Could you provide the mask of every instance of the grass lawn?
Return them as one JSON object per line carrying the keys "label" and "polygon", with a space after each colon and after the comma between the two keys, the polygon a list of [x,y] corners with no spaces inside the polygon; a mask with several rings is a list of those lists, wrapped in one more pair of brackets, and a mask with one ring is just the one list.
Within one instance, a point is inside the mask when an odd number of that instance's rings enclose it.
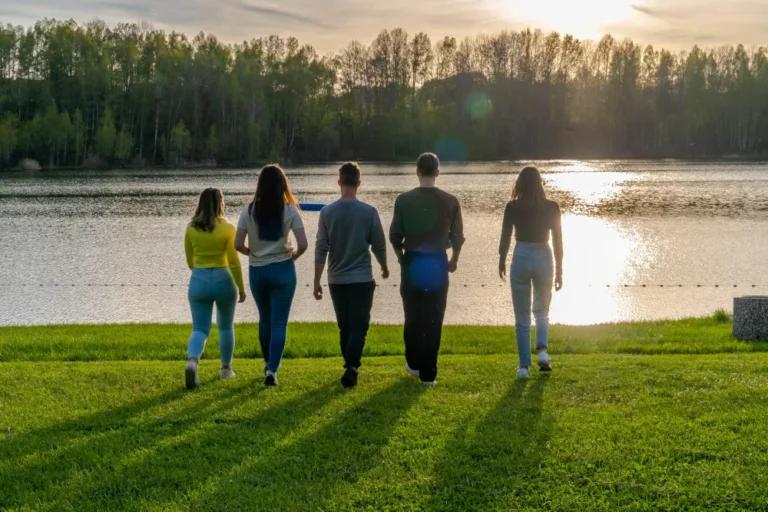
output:
{"label": "grass lawn", "polygon": [[370,356],[364,361],[358,389],[344,391],[338,383],[342,368],[332,327],[323,324],[291,326],[291,359],[285,360],[277,389],[260,388],[262,363],[249,357],[257,354],[253,326],[240,326],[234,380],[219,382],[213,349],[201,364],[203,385],[192,392],[183,391],[183,352],[187,326],[36,327],[0,329],[0,467],[0,510],[566,510],[768,510],[768,356],[765,345],[743,344],[729,339],[730,325],[712,320],[689,321],[579,328],[557,327],[552,345],[555,370],[550,376],[534,372],[529,382],[516,382],[511,329],[448,328],[437,388],[425,389],[404,374],[399,328],[375,327],[369,344]]}

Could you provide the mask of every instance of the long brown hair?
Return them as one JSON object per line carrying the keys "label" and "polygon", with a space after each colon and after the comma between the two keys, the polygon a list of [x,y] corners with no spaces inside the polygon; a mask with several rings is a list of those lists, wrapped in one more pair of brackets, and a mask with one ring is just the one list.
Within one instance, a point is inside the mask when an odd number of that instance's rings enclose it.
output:
{"label": "long brown hair", "polygon": [[517,202],[520,206],[532,207],[539,206],[546,201],[546,194],[540,171],[536,167],[530,166],[526,166],[520,173],[514,186],[512,193],[512,200]]}
{"label": "long brown hair", "polygon": [[271,241],[277,241],[283,237],[283,221],[285,206],[290,205],[298,206],[297,201],[290,188],[285,172],[276,164],[271,164],[262,168],[259,175],[256,192],[249,208],[249,212],[258,226],[260,240]]}
{"label": "long brown hair", "polygon": [[196,211],[191,220],[191,225],[196,229],[200,231],[209,232],[213,231],[218,221],[224,219],[224,212],[225,208],[223,192],[217,188],[207,188],[201,193]]}

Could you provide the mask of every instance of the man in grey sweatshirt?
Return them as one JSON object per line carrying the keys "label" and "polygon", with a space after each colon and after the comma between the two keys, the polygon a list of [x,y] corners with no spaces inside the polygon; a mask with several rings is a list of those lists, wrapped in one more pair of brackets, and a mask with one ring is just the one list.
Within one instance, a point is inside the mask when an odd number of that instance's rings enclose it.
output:
{"label": "man in grey sweatshirt", "polygon": [[345,373],[341,380],[344,387],[353,387],[357,384],[358,372],[370,322],[370,316],[376,284],[373,277],[371,255],[372,250],[381,268],[383,280],[389,277],[386,252],[386,239],[378,212],[374,207],[357,200],[357,193],[361,183],[361,171],[357,163],[345,163],[339,170],[339,184],[341,191],[341,198],[322,209],[320,214],[315,253],[314,297],[320,301],[323,296],[321,278],[328,259],[329,263],[328,276],[329,288],[339,327],[341,351],[345,361]]}

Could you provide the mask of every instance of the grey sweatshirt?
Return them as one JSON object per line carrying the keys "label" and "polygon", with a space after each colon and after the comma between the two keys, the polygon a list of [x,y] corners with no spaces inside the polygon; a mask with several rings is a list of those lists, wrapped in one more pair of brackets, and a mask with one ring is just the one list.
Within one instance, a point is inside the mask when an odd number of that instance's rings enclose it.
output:
{"label": "grey sweatshirt", "polygon": [[315,252],[315,263],[325,263],[329,259],[328,276],[329,284],[341,284],[364,283],[374,281],[369,247],[380,264],[386,264],[386,239],[378,212],[374,207],[356,200],[339,200],[323,208],[320,213]]}

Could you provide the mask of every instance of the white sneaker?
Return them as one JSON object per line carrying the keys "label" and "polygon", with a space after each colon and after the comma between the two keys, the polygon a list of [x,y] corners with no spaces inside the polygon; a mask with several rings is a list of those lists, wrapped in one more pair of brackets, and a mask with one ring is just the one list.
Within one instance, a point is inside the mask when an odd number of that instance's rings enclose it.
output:
{"label": "white sneaker", "polygon": [[227,369],[222,368],[221,371],[221,379],[224,380],[234,378],[236,375],[233,370],[232,368],[225,368]]}
{"label": "white sneaker", "polygon": [[529,378],[529,370],[526,368],[519,368],[517,372],[517,378],[521,380],[524,380]]}
{"label": "white sneaker", "polygon": [[542,350],[538,355],[538,364],[540,371],[547,372],[552,371],[551,360],[547,352]]}
{"label": "white sneaker", "polygon": [[421,383],[423,387],[427,388],[436,386],[437,385],[437,381],[430,381],[426,382],[423,382]]}
{"label": "white sneaker", "polygon": [[419,378],[420,376],[420,372],[409,367],[408,363],[406,361],[405,368],[406,372],[412,376],[412,377]]}
{"label": "white sneaker", "polygon": [[199,385],[200,381],[198,375],[198,365],[194,360],[190,360],[187,365],[185,369],[185,380],[187,389],[192,389]]}

